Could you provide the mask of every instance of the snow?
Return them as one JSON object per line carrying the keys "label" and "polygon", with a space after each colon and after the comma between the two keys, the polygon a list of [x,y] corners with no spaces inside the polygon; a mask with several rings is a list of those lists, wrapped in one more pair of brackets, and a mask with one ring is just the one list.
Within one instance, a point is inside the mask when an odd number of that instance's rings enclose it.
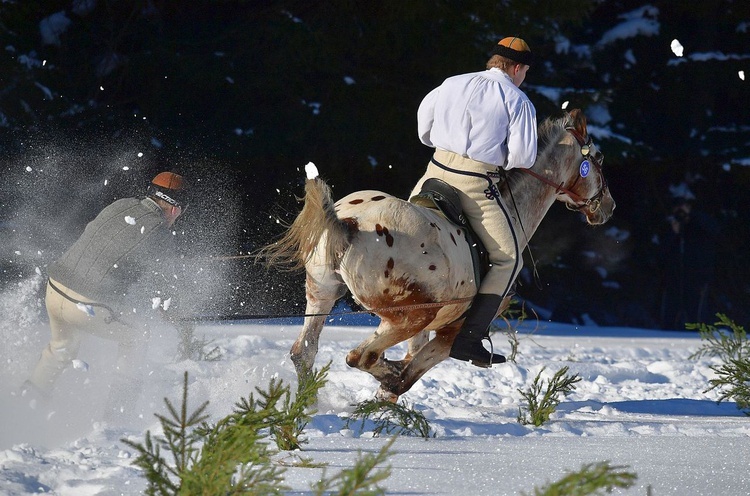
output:
{"label": "snow", "polygon": [[48,45],[60,45],[61,41],[60,36],[66,32],[72,21],[67,17],[64,11],[61,11],[53,14],[43,19],[39,24],[39,29],[43,44]]}
{"label": "snow", "polygon": [[[438,364],[400,400],[424,413],[437,437],[431,439],[400,436],[392,447],[392,475],[381,484],[389,494],[449,494],[498,495],[527,493],[587,464],[607,461],[639,475],[634,487],[613,494],[745,495],[750,493],[750,474],[746,468],[750,453],[750,419],[730,403],[716,403],[717,392],[705,392],[716,358],[688,359],[701,343],[696,333],[570,325],[528,320],[519,327],[520,345],[517,361],[485,370],[452,359]],[[189,409],[207,400],[213,421],[229,413],[238,399],[266,386],[272,377],[294,385],[297,379],[288,352],[300,328],[299,322],[253,321],[198,325],[195,335],[212,341],[222,352],[221,361],[174,361],[177,331],[166,324],[154,333],[144,373],[148,379],[134,416],[121,422],[104,422],[101,412],[115,351],[112,343],[91,337],[84,342],[78,359],[89,366],[67,369],[51,402],[32,409],[16,392],[49,337],[45,323],[25,320],[23,325],[2,327],[4,342],[0,351],[0,421],[0,494],[141,495],[146,481],[131,464],[136,453],[120,441],[125,438],[142,443],[146,431],[160,433],[154,413],[166,413],[163,398],[180,401],[183,371],[189,372]],[[295,455],[326,464],[329,476],[353,464],[358,452],[376,453],[389,439],[371,435],[372,424],[359,429],[359,421],[346,429],[345,417],[358,402],[372,399],[377,385],[368,374],[346,367],[344,355],[375,329],[359,320],[347,321],[338,316],[323,332],[316,366],[332,362],[326,386],[320,391],[318,412],[305,430],[308,440],[301,453],[281,453],[276,457],[293,463]],[[519,424],[516,419],[524,401],[519,390],[525,391],[542,368],[547,377],[566,365],[582,378],[548,423],[536,428]],[[310,484],[319,478],[323,469],[296,467],[287,469],[283,478],[294,494],[309,494]],[[509,350],[504,334],[494,334],[494,349]],[[398,358],[406,349],[401,344],[387,354]]]}
{"label": "snow", "polygon": [[674,54],[678,57],[682,57],[684,52],[684,48],[680,42],[676,39],[674,39],[671,43],[670,47]]}
{"label": "snow", "polygon": [[686,57],[678,59],[673,59],[668,61],[668,65],[673,66],[678,65],[687,61],[702,62],[735,60],[742,61],[750,59],[750,55],[744,54],[727,54],[717,51],[712,52],[700,52],[694,53]]}
{"label": "snow", "polygon": [[658,8],[648,5],[618,16],[623,20],[620,24],[605,32],[597,45],[602,46],[611,44],[617,41],[633,38],[639,36],[654,36],[659,34],[660,25],[657,20],[659,13]]}
{"label": "snow", "polygon": [[314,179],[320,175],[316,166],[313,162],[308,162],[305,166],[305,170],[307,179],[312,180],[310,179]]}

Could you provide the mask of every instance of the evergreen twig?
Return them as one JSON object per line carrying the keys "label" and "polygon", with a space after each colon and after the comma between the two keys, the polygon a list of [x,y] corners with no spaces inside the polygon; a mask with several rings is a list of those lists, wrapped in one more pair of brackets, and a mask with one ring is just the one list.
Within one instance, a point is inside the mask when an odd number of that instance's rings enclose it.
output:
{"label": "evergreen twig", "polygon": [[533,496],[580,496],[602,494],[602,490],[611,493],[613,489],[618,488],[625,489],[631,487],[637,479],[637,474],[627,471],[628,466],[611,466],[608,461],[595,464],[586,464],[577,472],[569,473],[556,482],[548,484],[541,488],[535,488]]}
{"label": "evergreen twig", "polygon": [[366,496],[377,496],[385,494],[385,490],[377,485],[391,475],[391,467],[387,466],[375,472],[377,466],[383,464],[391,454],[390,449],[396,439],[395,435],[385,444],[377,454],[364,454],[360,452],[354,467],[342,470],[338,475],[326,479],[325,470],[320,481],[312,485],[313,492],[316,496],[329,495],[347,496],[351,495]]}
{"label": "evergreen twig", "polygon": [[[206,401],[192,413],[188,415],[188,373],[184,374],[182,402],[179,410],[166,398],[165,402],[170,416],[158,415],[164,433],[163,437],[153,437],[147,430],[143,444],[126,439],[121,440],[139,453],[133,464],[143,469],[148,483],[145,493],[150,496],[264,494],[281,494],[289,488],[282,484],[284,469],[270,460],[273,454],[264,440],[269,433],[280,444],[299,446],[301,432],[311,418],[310,406],[315,400],[330,367],[330,363],[320,371],[314,371],[299,384],[296,398],[292,402],[289,388],[273,378],[267,390],[256,389],[259,399],[253,394],[236,402],[234,412],[213,425],[206,423]],[[379,495],[385,493],[377,484],[390,475],[390,467],[375,471],[387,458],[395,437],[375,455],[360,456],[355,465],[330,478],[324,477],[313,486],[316,494],[365,495]],[[171,465],[164,456],[163,450],[171,452],[173,460]],[[304,460],[305,466],[315,466],[311,460]],[[277,408],[283,401],[283,409]]]}
{"label": "evergreen twig", "polygon": [[346,422],[347,429],[353,421],[361,420],[360,431],[364,429],[366,420],[372,420],[375,424],[374,435],[378,436],[383,433],[401,435],[414,435],[426,438],[434,437],[429,423],[422,413],[417,411],[411,406],[405,404],[393,403],[389,401],[369,400],[358,404]]}
{"label": "evergreen twig", "polygon": [[190,322],[182,321],[177,327],[179,339],[177,346],[177,361],[187,360],[204,361],[218,361],[222,359],[223,355],[220,348],[216,346],[207,351],[207,348],[215,341],[206,339],[205,337],[197,338],[195,335],[195,322]]}
{"label": "evergreen twig", "polygon": [[532,424],[538,427],[548,421],[561,401],[560,394],[564,397],[573,392],[575,384],[582,380],[577,374],[571,376],[567,375],[569,368],[566,366],[556,372],[552,378],[546,381],[546,389],[544,389],[544,382],[541,377],[546,367],[541,368],[528,391],[518,390],[528,403],[526,412],[519,408],[518,422],[525,425]]}
{"label": "evergreen twig", "polygon": [[318,392],[326,383],[326,377],[331,365],[331,361],[321,369],[300,376],[296,396],[292,402],[291,393],[287,390],[284,397],[284,405],[279,420],[271,426],[271,433],[275,439],[278,449],[285,451],[301,449],[301,445],[307,441],[301,437],[304,429],[317,411],[314,407],[317,401]]}
{"label": "evergreen twig", "polygon": [[721,364],[709,366],[718,376],[709,380],[709,386],[703,393],[716,389],[719,393],[718,403],[729,400],[735,400],[738,409],[750,416],[750,344],[745,329],[723,314],[716,314],[719,319],[713,326],[702,323],[686,324],[687,329],[698,329],[703,343],[701,347],[688,358],[697,359],[705,356],[716,357],[721,360]]}

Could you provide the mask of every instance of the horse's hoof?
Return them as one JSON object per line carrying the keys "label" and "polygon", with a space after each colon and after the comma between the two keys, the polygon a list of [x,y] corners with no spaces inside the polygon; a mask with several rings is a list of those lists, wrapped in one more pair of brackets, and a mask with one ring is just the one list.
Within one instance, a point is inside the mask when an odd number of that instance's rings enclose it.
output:
{"label": "horse's hoof", "polygon": [[385,401],[393,403],[397,403],[399,396],[391,392],[386,390],[381,387],[377,391],[375,396],[377,401]]}

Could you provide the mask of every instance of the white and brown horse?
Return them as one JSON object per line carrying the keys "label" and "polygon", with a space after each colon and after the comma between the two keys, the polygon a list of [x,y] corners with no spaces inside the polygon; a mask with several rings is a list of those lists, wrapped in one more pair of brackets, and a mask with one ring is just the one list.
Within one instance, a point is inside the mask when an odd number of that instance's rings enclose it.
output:
{"label": "white and brown horse", "polygon": [[[303,209],[283,237],[261,252],[271,266],[290,262],[306,271],[307,315],[301,333],[291,349],[291,357],[299,376],[312,370],[325,317],[348,288],[357,302],[380,317],[381,321],[375,332],[347,355],[346,364],[372,374],[381,384],[376,397],[395,401],[432,367],[449,357],[449,350],[462,322],[462,317],[477,289],[470,251],[462,230],[449,222],[436,210],[421,207],[379,191],[361,191],[350,194],[334,204],[329,187],[324,181],[308,174]],[[616,207],[602,172],[601,162],[603,157],[588,136],[585,116],[577,109],[562,118],[543,122],[539,130],[539,154],[534,166],[529,170],[515,169],[508,172],[507,179],[500,187],[502,196],[510,211],[521,249],[525,248],[551,205],[558,200],[584,215],[588,224],[597,225],[607,221]],[[407,357],[398,361],[385,359],[384,350],[409,340]],[[435,331],[434,339],[427,339],[429,330]]]}

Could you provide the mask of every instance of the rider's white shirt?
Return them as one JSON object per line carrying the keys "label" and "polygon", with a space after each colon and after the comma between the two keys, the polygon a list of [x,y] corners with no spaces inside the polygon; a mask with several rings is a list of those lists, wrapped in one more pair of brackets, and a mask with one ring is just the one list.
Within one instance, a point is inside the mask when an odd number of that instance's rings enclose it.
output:
{"label": "rider's white shirt", "polygon": [[535,108],[526,95],[514,85],[509,75],[498,69],[494,69],[450,77],[425,96],[419,107],[417,116],[420,141],[429,146],[439,148],[482,162],[499,166],[505,169],[532,167],[536,158],[537,148],[537,128]]}

